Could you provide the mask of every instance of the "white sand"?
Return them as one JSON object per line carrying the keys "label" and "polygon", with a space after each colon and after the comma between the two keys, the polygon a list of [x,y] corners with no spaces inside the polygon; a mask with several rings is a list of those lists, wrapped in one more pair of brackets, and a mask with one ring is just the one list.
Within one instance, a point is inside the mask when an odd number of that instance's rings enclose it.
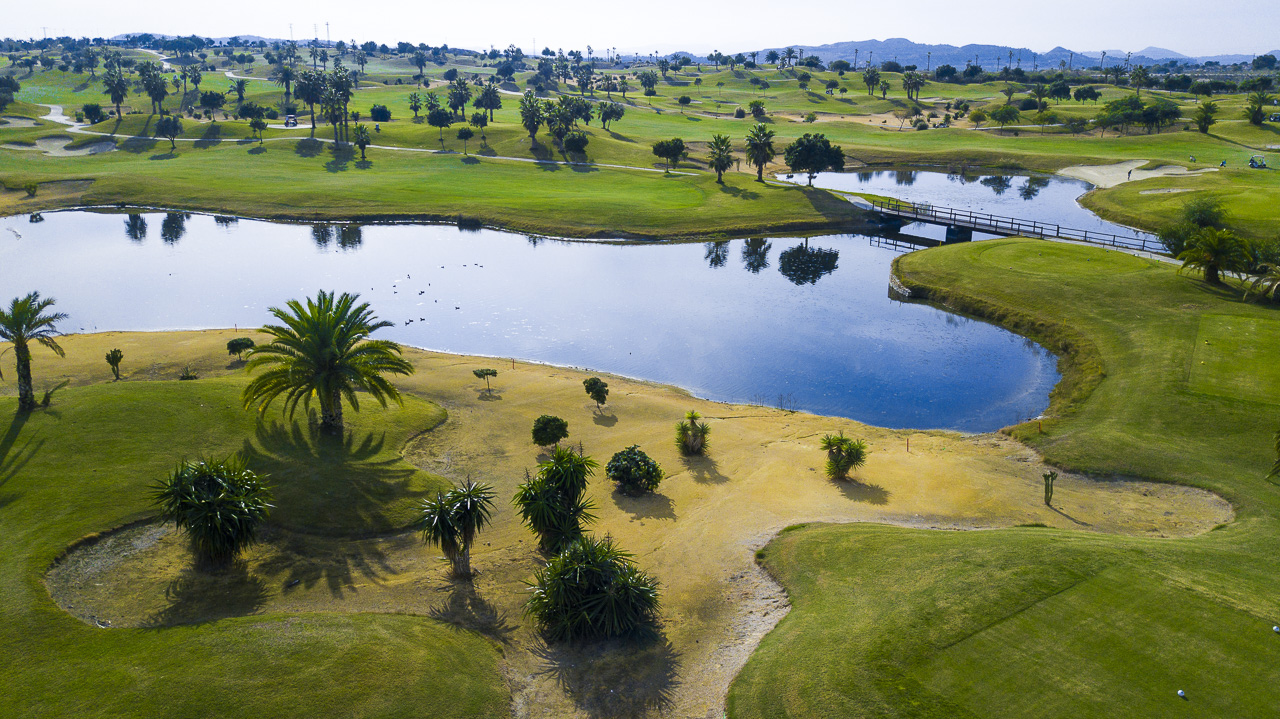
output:
{"label": "white sand", "polygon": [[1164,188],[1162,189],[1156,189],[1140,191],[1139,195],[1175,194],[1195,191],[1190,188]]}
{"label": "white sand", "polygon": [[26,150],[38,150],[48,156],[67,157],[91,155],[116,150],[114,142],[106,141],[97,142],[71,149],[66,148],[72,142],[72,138],[65,136],[51,136],[37,139],[33,145],[20,145],[12,143],[8,143],[2,146],[7,149]]}
{"label": "white sand", "polygon": [[9,128],[26,128],[39,126],[39,123],[32,119],[23,117],[8,116],[0,117],[0,127]]}
{"label": "white sand", "polygon": [[1111,165],[1088,166],[1084,165],[1068,167],[1057,173],[1061,175],[1086,181],[1100,188],[1109,188],[1131,181],[1139,181],[1156,177],[1181,176],[1196,176],[1208,172],[1216,172],[1218,168],[1205,168],[1197,170],[1188,170],[1183,166],[1169,165],[1162,166],[1152,169],[1140,169],[1150,161],[1146,160],[1133,160]]}

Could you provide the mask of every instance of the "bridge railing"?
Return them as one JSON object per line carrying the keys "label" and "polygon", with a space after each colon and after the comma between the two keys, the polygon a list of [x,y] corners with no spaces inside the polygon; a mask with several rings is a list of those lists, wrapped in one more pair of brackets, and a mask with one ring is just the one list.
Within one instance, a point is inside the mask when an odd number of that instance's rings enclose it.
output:
{"label": "bridge railing", "polygon": [[1090,230],[1083,230],[1030,220],[919,203],[913,203],[892,199],[888,200],[874,200],[870,203],[877,212],[898,217],[951,226],[963,227],[980,232],[1010,236],[1014,235],[1044,238],[1057,238],[1107,246],[1145,251],[1159,251],[1163,249],[1159,242],[1147,236],[1125,236]]}

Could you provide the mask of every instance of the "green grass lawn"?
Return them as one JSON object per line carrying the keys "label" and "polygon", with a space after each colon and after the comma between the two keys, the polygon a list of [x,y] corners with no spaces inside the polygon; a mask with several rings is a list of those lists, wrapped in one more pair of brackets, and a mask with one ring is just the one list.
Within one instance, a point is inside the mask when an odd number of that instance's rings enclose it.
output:
{"label": "green grass lawn", "polygon": [[[0,696],[0,716],[243,716],[254,714],[288,717],[333,715],[376,717],[505,716],[510,701],[498,669],[499,653],[490,641],[426,617],[384,614],[319,614],[248,616],[162,630],[97,629],[72,618],[51,603],[41,580],[47,568],[68,545],[83,536],[153,515],[147,491],[181,459],[244,451],[254,468],[268,473],[276,494],[276,518],[301,527],[303,516],[314,517],[318,531],[358,534],[403,525],[420,495],[440,485],[438,480],[415,470],[398,456],[408,438],[441,422],[443,409],[411,397],[403,410],[367,408],[351,424],[353,443],[317,450],[305,427],[282,430],[277,409],[260,428],[253,413],[240,409],[239,396],[245,376],[192,381],[123,382],[65,389],[48,410],[17,416],[15,397],[0,397],[0,500],[4,530],[0,535],[0,601],[6,607],[0,633],[5,690]],[[204,601],[178,592],[171,598],[175,603]]]}
{"label": "green grass lawn", "polygon": [[1237,522],[1187,541],[1129,538],[1041,529],[946,533],[863,525],[802,527],[785,532],[762,552],[762,562],[786,587],[795,608],[766,639],[730,689],[730,716],[917,716],[1134,717],[1271,716],[1280,698],[1280,638],[1270,628],[1280,620],[1280,600],[1274,591],[1274,558],[1280,547],[1280,488],[1263,478],[1271,463],[1280,395],[1275,307],[1242,302],[1238,291],[1212,288],[1166,264],[1093,248],[1017,239],[949,246],[905,255],[896,266],[906,285],[956,309],[991,317],[1066,354],[1064,377],[1041,435],[1035,422],[1011,430],[1059,466],[1108,475],[1138,476],[1201,486],[1230,498],[1237,510]]}

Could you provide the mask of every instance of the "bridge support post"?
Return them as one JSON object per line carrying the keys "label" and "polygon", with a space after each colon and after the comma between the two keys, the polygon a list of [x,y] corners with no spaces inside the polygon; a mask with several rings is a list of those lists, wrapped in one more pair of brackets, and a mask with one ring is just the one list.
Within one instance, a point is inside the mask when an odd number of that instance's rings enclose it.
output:
{"label": "bridge support post", "polygon": [[962,242],[970,242],[973,238],[973,229],[961,226],[951,225],[946,228],[945,239],[946,244]]}

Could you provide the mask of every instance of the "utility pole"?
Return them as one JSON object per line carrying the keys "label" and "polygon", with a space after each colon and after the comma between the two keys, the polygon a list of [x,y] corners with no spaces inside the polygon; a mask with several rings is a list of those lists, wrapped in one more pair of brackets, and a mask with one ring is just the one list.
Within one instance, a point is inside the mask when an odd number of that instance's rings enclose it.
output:
{"label": "utility pole", "polygon": [[327,20],[326,25],[326,45],[330,44],[330,24]]}
{"label": "utility pole", "polygon": [[1073,68],[1074,55],[1074,51],[1071,51],[1070,54],[1068,64],[1068,69],[1070,72]]}
{"label": "utility pole", "polygon": [[293,43],[294,41],[294,36],[292,23],[289,24],[290,36],[290,42]]}
{"label": "utility pole", "polygon": [[929,72],[931,69],[931,51],[930,51],[928,52],[927,53],[927,63],[926,72]]}

